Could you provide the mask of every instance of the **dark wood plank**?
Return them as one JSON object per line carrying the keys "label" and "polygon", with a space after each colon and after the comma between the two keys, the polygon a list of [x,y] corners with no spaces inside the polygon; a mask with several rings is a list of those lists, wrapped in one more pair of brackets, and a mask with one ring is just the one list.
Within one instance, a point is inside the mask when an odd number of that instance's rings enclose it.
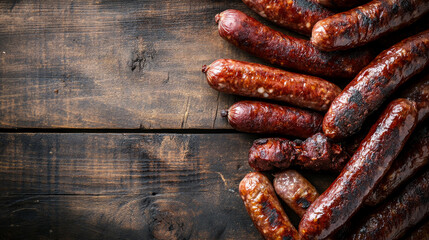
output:
{"label": "dark wood plank", "polygon": [[50,0],[46,1],[0,1],[0,128],[88,128],[167,129],[194,128],[205,129],[230,127],[219,116],[220,110],[229,107],[236,99],[232,96],[218,93],[209,87],[200,67],[219,58],[232,58],[257,62],[261,61],[237,49],[219,37],[214,19],[215,14],[229,8],[239,9],[255,16],[240,0],[225,0],[219,1],[203,0],[161,1],[157,0],[121,1]]}
{"label": "dark wood plank", "polygon": [[[247,152],[252,142],[258,136],[241,134],[106,134],[8,133],[2,133],[0,137],[0,204],[0,238],[13,239],[49,239],[53,238],[70,239],[150,239],[154,237],[158,239],[261,239],[247,214],[238,193],[238,183],[250,169],[247,164]],[[334,176],[306,173],[310,181],[321,191],[327,187]],[[297,217],[287,210],[295,224],[299,223]]]}

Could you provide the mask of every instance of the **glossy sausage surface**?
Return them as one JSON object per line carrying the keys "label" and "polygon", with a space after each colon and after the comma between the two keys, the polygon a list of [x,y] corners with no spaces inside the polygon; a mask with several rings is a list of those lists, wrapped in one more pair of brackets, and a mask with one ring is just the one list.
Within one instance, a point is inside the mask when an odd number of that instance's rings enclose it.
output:
{"label": "glossy sausage surface", "polygon": [[261,16],[279,25],[295,31],[310,37],[312,28],[316,22],[334,14],[333,12],[311,0],[291,0],[287,1],[269,0],[242,0],[246,5]]}
{"label": "glossy sausage surface", "polygon": [[417,121],[417,112],[415,108],[415,104],[405,99],[398,99],[391,102],[371,129],[355,153],[346,165],[343,170],[337,178],[323,194],[312,204],[303,217],[299,226],[299,231],[303,238],[301,239],[322,239],[331,235],[348,221],[362,205],[364,200],[380,180],[386,172],[403,147],[409,136],[414,129]]}
{"label": "glossy sausage surface", "polygon": [[419,222],[429,215],[429,171],[426,172],[411,182],[394,198],[388,201],[365,219],[363,224],[352,235],[350,239],[355,240],[365,239],[368,240],[385,240],[398,239],[403,235],[405,231]]}
{"label": "glossy sausage surface", "polygon": [[289,36],[274,30],[264,25],[253,18],[248,16],[242,12],[237,10],[227,10],[215,16],[220,36],[236,46],[256,56],[266,60],[274,64],[287,68],[292,69],[312,75],[334,77],[352,78],[365,66],[375,57],[369,49],[357,49],[345,52],[322,52],[312,45],[309,41]]}
{"label": "glossy sausage surface", "polygon": [[297,167],[308,170],[319,171],[323,171],[340,172],[350,157],[341,145],[334,143],[321,133],[317,133],[303,141],[299,140],[291,141],[284,138],[265,138],[255,140],[249,151],[249,165],[254,169],[258,171],[265,171],[285,169],[292,167]]}
{"label": "glossy sausage surface", "polygon": [[379,108],[384,101],[400,86],[410,78],[423,70],[429,63],[429,30],[404,40],[381,53],[366,67],[355,77],[332,103],[324,118],[323,125],[323,130],[326,136],[335,139],[341,139],[349,136],[357,132],[361,127],[365,119],[372,113]]}
{"label": "glossy sausage surface", "polygon": [[239,188],[240,195],[243,201],[247,211],[255,226],[265,239],[282,240],[286,239],[291,240],[298,239],[298,233],[297,231],[289,220],[280,203],[277,197],[273,187],[269,179],[261,173],[253,172],[246,175],[240,183]]}
{"label": "glossy sausage surface", "polygon": [[335,14],[316,23],[312,31],[311,42],[312,44],[322,50],[327,51],[344,50],[364,45],[381,37],[389,33],[409,25],[414,22],[425,14],[429,12],[429,1],[425,0],[374,0],[366,4],[342,13]]}
{"label": "glossy sausage surface", "polygon": [[403,97],[415,102],[418,112],[419,117],[419,121],[423,121],[425,119],[429,117],[429,74],[425,74],[423,77],[414,83],[404,91],[401,95]]}
{"label": "glossy sausage surface", "polygon": [[293,210],[301,217],[302,217],[308,208],[316,199],[319,195],[315,187],[311,183],[295,170],[287,170],[282,172],[274,174],[274,178],[273,182],[274,188],[279,197]]}
{"label": "glossy sausage surface", "polygon": [[321,131],[321,126],[323,118],[321,114],[296,108],[269,103],[256,101],[240,101],[231,106],[228,111],[222,111],[221,113],[225,118],[227,115],[229,124],[235,129],[242,132],[257,133],[270,133],[293,136],[301,138],[306,138]]}
{"label": "glossy sausage surface", "polygon": [[213,88],[222,92],[244,96],[263,98],[287,102],[292,105],[319,111],[326,111],[334,99],[341,91],[339,87],[332,83],[317,77],[289,72],[279,69],[258,64],[229,59],[218,59],[208,66],[203,66],[203,70],[206,74],[209,85]]}

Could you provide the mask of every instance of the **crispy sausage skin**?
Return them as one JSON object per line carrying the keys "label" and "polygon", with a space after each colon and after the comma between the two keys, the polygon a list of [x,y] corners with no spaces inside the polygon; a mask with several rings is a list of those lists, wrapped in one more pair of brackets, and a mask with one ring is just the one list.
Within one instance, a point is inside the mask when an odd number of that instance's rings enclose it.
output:
{"label": "crispy sausage skin", "polygon": [[357,49],[352,51],[342,52],[322,52],[315,47],[307,40],[295,38],[274,30],[264,25],[256,20],[237,10],[227,10],[215,16],[220,36],[236,46],[258,57],[280,66],[319,76],[335,77],[352,78],[365,66],[373,59],[373,55],[369,49]]}
{"label": "crispy sausage skin", "polygon": [[292,209],[301,217],[303,216],[307,209],[316,199],[319,195],[315,187],[311,183],[295,170],[288,170],[281,172],[274,175],[274,180],[273,182],[274,188],[279,197]]}
{"label": "crispy sausage skin", "polygon": [[351,218],[355,212],[359,209],[365,199],[383,176],[399,153],[416,125],[417,119],[417,112],[415,104],[406,99],[398,99],[391,102],[371,129],[366,137],[362,142],[356,152],[349,161],[337,178],[323,194],[312,204],[303,217],[299,225],[299,229],[302,239],[322,239],[327,237],[332,234]]}
{"label": "crispy sausage skin", "polygon": [[311,43],[318,48],[325,51],[344,50],[364,45],[389,33],[411,24],[426,13],[429,12],[429,1],[425,0],[374,0],[366,4],[342,13],[339,13],[317,22],[312,30]]}
{"label": "crispy sausage skin", "polygon": [[429,121],[426,121],[416,129],[412,136],[411,136],[403,150],[395,160],[384,177],[371,193],[365,200],[365,204],[373,206],[379,203],[385,199],[397,188],[417,172],[428,164],[429,160]]}
{"label": "crispy sausage skin", "polygon": [[401,237],[405,231],[429,215],[429,171],[428,170],[410,183],[394,198],[388,201],[365,219],[363,224],[358,229],[351,237],[350,239],[357,240],[363,239],[370,240],[386,240],[397,239]]}
{"label": "crispy sausage skin", "polygon": [[271,133],[294,136],[302,138],[306,138],[311,136],[316,133],[321,131],[321,125],[323,118],[323,116],[317,113],[295,108],[257,101],[240,101],[231,106],[228,111],[224,110],[220,113],[224,117],[228,117],[229,124],[235,129],[242,132],[257,133]]}
{"label": "crispy sausage skin", "polygon": [[273,187],[269,179],[261,173],[253,172],[245,176],[240,183],[239,188],[240,195],[243,201],[247,211],[256,227],[265,239],[281,240],[286,239],[292,240],[293,239],[298,239],[298,233],[297,231],[289,220],[280,203],[276,195]]}
{"label": "crispy sausage skin", "polygon": [[428,117],[429,117],[429,74],[425,74],[422,78],[404,91],[401,96],[410,100],[415,102],[417,107],[418,113],[419,122],[422,121]]}
{"label": "crispy sausage skin", "polygon": [[304,141],[298,140],[292,141],[282,138],[265,138],[255,140],[249,151],[249,165],[257,171],[269,171],[273,170],[286,169],[292,166],[315,171],[323,171],[340,172],[348,160],[349,156],[342,146],[334,143],[321,133],[316,133],[316,134],[308,138]]}
{"label": "crispy sausage skin", "polygon": [[341,91],[339,87],[334,84],[320,78],[301,74],[293,73],[259,64],[245,62],[229,59],[218,59],[208,66],[203,66],[203,70],[206,74],[209,85],[218,91],[245,96],[272,99],[286,102],[290,104],[319,111],[326,111],[330,104]]}
{"label": "crispy sausage skin", "polygon": [[305,35],[310,36],[313,27],[316,22],[334,14],[333,12],[311,0],[291,0],[287,1],[269,0],[242,0],[246,5],[261,16],[279,25]]}
{"label": "crispy sausage skin", "polygon": [[361,127],[365,119],[372,113],[401,85],[413,76],[423,70],[429,64],[429,30],[404,40],[381,53],[364,69],[346,87],[337,97],[332,103],[324,118],[323,125],[323,130],[326,136],[335,139],[341,139],[349,136],[357,132]]}

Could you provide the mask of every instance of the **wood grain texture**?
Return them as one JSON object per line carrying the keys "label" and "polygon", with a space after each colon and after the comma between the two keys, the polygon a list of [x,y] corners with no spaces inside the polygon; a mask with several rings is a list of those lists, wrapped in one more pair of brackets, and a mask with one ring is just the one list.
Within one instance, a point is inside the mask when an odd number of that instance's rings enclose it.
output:
{"label": "wood grain texture", "polygon": [[[154,239],[260,239],[260,235],[253,226],[238,193],[239,182],[250,170],[247,164],[247,152],[255,136],[239,134],[93,134],[25,133],[21,134],[3,133],[0,137],[0,193],[0,239],[49,239],[53,238],[70,239]],[[310,174],[309,180],[321,191],[326,189],[334,176]],[[294,219],[296,225],[299,219]]]}
{"label": "wood grain texture", "polygon": [[219,93],[209,87],[200,67],[219,58],[231,58],[255,62],[262,62],[227,43],[218,35],[214,15],[228,8],[240,9],[251,15],[256,16],[239,0],[226,0],[216,1],[204,0],[160,1],[156,0],[124,1],[49,0],[45,1],[0,1],[0,128],[45,128],[140,129],[197,129],[230,128],[220,116],[220,110],[225,109],[236,101],[234,96]]}

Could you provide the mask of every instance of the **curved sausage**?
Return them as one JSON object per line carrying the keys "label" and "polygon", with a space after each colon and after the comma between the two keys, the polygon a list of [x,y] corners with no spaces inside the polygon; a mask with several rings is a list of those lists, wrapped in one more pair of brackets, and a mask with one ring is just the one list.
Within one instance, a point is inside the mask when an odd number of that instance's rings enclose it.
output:
{"label": "curved sausage", "polygon": [[397,239],[401,237],[405,231],[429,215],[429,171],[427,171],[407,185],[395,198],[391,199],[365,219],[363,224],[358,229],[351,237],[350,239],[357,240],[363,239],[370,240],[386,240]]}
{"label": "curved sausage", "polygon": [[228,59],[218,59],[208,66],[203,66],[203,70],[206,74],[209,85],[213,88],[222,92],[244,96],[264,98],[282,101],[301,107],[308,108],[319,111],[326,111],[333,100],[342,90],[334,84],[320,78],[316,77],[289,72],[255,63],[251,63]]}
{"label": "curved sausage", "polygon": [[364,200],[383,176],[399,153],[413,130],[417,121],[417,112],[413,103],[406,99],[398,99],[391,102],[371,129],[368,134],[341,173],[325,192],[312,204],[303,217],[299,225],[299,231],[303,239],[321,239],[327,237],[332,234],[351,218],[361,206]]}
{"label": "curved sausage", "polygon": [[262,174],[257,172],[253,172],[246,175],[240,183],[239,188],[240,195],[243,201],[247,211],[256,227],[265,239],[277,239],[281,240],[286,239],[292,240],[293,239],[298,239],[298,233],[288,218],[282,207],[276,195],[273,187],[269,179]]}
{"label": "curved sausage", "polygon": [[364,3],[368,1],[369,0],[316,0],[319,4],[330,8],[349,8],[357,6]]}
{"label": "curved sausage", "polygon": [[427,121],[421,126],[417,127],[404,148],[392,165],[386,174],[371,193],[365,200],[365,204],[373,206],[379,203],[385,199],[397,188],[417,172],[427,165],[429,161],[429,121]]}
{"label": "curved sausage", "polygon": [[220,36],[243,50],[277,65],[284,67],[319,76],[336,77],[352,78],[365,66],[374,58],[369,49],[358,49],[346,52],[322,52],[315,47],[307,40],[295,38],[274,30],[264,25],[240,11],[236,10],[227,10],[215,16]]}
{"label": "curved sausage", "polygon": [[242,132],[257,133],[271,133],[294,136],[302,138],[306,138],[316,133],[321,131],[321,125],[323,118],[323,116],[317,113],[280,105],[255,101],[240,101],[231,106],[227,111],[223,110],[220,114],[224,117],[228,117],[229,124],[235,129]]}
{"label": "curved sausage", "polygon": [[355,77],[332,103],[324,118],[323,125],[323,130],[326,136],[335,139],[339,139],[347,137],[357,132],[361,127],[365,119],[381,105],[396,89],[413,76],[423,70],[429,63],[429,30],[404,40],[379,54],[373,62],[372,62]]}
{"label": "curved sausage", "polygon": [[316,199],[319,195],[315,187],[311,183],[295,170],[287,170],[282,172],[274,174],[274,178],[273,182],[274,188],[279,197],[292,209],[301,217],[303,216],[307,209]]}
{"label": "curved sausage", "polygon": [[411,86],[406,89],[401,95],[403,97],[415,102],[418,112],[419,123],[428,117],[429,117],[429,74],[425,74],[424,76]]}
{"label": "curved sausage", "polygon": [[321,133],[317,133],[304,141],[298,140],[292,141],[282,138],[267,138],[255,140],[249,151],[249,157],[248,161],[250,166],[257,171],[268,171],[273,170],[286,169],[292,166],[296,166],[304,169],[316,171],[323,171],[340,172],[348,160],[349,156],[342,146],[334,143]]}
{"label": "curved sausage", "polygon": [[313,27],[316,22],[334,14],[335,13],[331,11],[311,0],[291,0],[287,1],[269,0],[242,0],[246,5],[261,16],[279,25],[305,35],[310,36]]}
{"label": "curved sausage", "polygon": [[344,50],[364,45],[389,33],[409,25],[425,14],[429,12],[429,1],[425,0],[374,0],[366,4],[342,13],[339,13],[317,22],[312,30],[311,43],[318,48],[325,51]]}

